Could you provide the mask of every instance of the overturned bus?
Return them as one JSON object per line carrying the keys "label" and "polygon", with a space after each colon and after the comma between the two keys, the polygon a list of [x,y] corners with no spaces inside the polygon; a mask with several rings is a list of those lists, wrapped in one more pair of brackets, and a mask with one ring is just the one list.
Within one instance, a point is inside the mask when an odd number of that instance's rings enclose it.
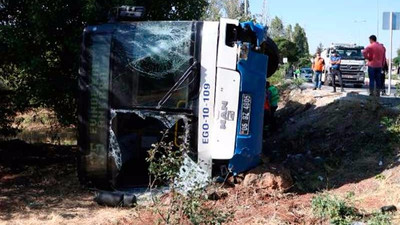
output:
{"label": "overturned bus", "polygon": [[217,175],[224,171],[235,174],[255,167],[259,162],[262,149],[263,117],[266,78],[274,73],[278,65],[277,47],[266,35],[266,30],[261,26],[252,22],[240,23],[236,20],[222,19],[218,22],[172,21],[156,21],[116,22],[94,26],[89,26],[84,29],[79,82],[80,90],[79,117],[79,139],[78,143],[81,155],[78,165],[80,181],[100,187],[146,186],[149,180],[147,157],[151,145],[158,142],[165,131],[169,133],[169,140],[177,147],[183,142],[187,143],[192,152],[191,157],[210,176]]}

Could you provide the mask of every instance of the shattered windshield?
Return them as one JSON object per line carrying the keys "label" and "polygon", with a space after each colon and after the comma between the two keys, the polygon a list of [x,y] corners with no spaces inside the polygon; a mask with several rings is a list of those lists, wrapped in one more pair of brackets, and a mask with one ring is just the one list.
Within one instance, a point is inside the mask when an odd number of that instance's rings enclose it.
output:
{"label": "shattered windshield", "polygon": [[[193,22],[138,22],[140,23],[122,24],[118,25],[113,37],[112,54],[112,103],[113,107],[125,108],[138,107],[155,107],[163,97],[174,85],[185,72],[194,62],[194,55]],[[194,71],[172,95],[163,106],[167,108],[179,108],[186,107],[189,101],[191,90],[195,88],[196,72]]]}
{"label": "shattered windshield", "polygon": [[363,59],[362,50],[358,48],[359,49],[337,49],[338,54],[340,55],[342,59]]}

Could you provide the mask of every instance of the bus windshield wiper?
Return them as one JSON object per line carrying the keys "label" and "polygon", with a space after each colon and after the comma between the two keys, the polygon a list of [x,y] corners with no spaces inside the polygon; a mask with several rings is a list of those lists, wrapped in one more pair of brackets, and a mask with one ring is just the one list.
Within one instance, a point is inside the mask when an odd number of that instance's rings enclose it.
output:
{"label": "bus windshield wiper", "polygon": [[184,73],[178,80],[171,88],[161,99],[158,103],[157,108],[158,109],[160,109],[168,100],[172,95],[173,91],[174,93],[192,73],[193,71],[196,67],[198,63],[199,62],[195,61],[193,63]]}

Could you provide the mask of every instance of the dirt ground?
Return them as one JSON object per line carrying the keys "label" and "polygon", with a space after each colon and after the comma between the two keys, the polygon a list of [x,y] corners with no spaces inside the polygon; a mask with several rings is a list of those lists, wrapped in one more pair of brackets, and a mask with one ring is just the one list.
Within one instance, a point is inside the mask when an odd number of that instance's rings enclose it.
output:
{"label": "dirt ground", "polygon": [[[384,133],[385,129],[380,122],[383,117],[395,117],[399,113],[395,110],[386,108],[369,100],[349,98],[348,94],[294,90],[283,93],[282,102],[277,113],[280,126],[279,132],[268,134],[265,151],[266,157],[262,159],[268,168],[281,167],[289,171],[294,183],[284,191],[273,190],[256,186],[246,185],[244,181],[222,190],[228,193],[227,197],[212,202],[216,208],[233,212],[230,224],[329,224],[328,222],[314,217],[311,208],[311,198],[322,191],[341,196],[353,191],[355,195],[355,206],[362,211],[371,212],[379,210],[381,206],[392,205],[400,208],[400,170],[399,145],[385,145],[388,140],[386,136],[374,136],[374,132]],[[99,206],[93,201],[94,191],[80,186],[76,174],[75,158],[77,154],[76,146],[41,144],[28,144],[23,141],[15,140],[0,142],[0,224],[156,224],[159,218],[151,207],[141,206],[132,209],[120,208],[111,208]],[[400,224],[400,214],[394,213],[393,224]],[[245,179],[246,174],[241,174],[238,179]]]}

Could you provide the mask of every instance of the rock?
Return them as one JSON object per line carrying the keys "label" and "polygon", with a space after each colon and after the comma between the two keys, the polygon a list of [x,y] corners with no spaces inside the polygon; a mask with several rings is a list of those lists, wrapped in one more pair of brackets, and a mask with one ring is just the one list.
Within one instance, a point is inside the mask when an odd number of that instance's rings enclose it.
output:
{"label": "rock", "polygon": [[226,198],[228,195],[228,193],[224,191],[212,190],[214,191],[212,191],[208,193],[207,194],[207,199],[216,201],[222,199]]}
{"label": "rock", "polygon": [[270,191],[276,191],[283,192],[289,189],[293,185],[293,181],[291,176],[290,171],[283,168],[268,167],[267,168],[260,167],[250,171],[244,178],[243,185],[247,187],[256,187]]}
{"label": "rock", "polygon": [[243,181],[243,185],[246,187],[254,186],[257,182],[259,178],[257,177],[259,176],[253,173],[250,173],[246,175]]}
{"label": "rock", "polygon": [[381,207],[381,212],[384,213],[389,212],[393,212],[397,211],[397,210],[396,206],[392,205],[388,205],[390,206],[385,206]]}
{"label": "rock", "polygon": [[258,187],[265,189],[267,189],[274,190],[278,188],[277,185],[278,185],[277,178],[276,176],[271,173],[268,172],[263,174],[262,175],[258,183]]}

